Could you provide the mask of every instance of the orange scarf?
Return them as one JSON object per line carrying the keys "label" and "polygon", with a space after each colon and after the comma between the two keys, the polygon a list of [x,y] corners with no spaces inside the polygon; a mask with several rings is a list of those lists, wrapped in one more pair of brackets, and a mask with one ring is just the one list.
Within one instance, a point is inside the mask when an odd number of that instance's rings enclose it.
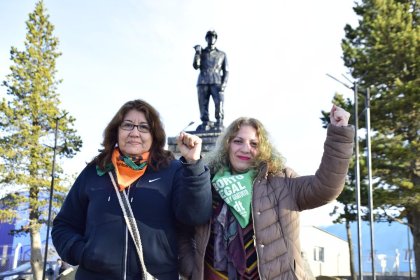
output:
{"label": "orange scarf", "polygon": [[[125,161],[118,148],[113,150],[112,158],[112,162],[115,168],[115,171],[117,176],[117,180],[119,188],[122,192],[125,188],[129,186],[144,174],[147,168],[147,164],[142,168],[134,169],[127,164],[126,161],[131,160],[127,158]],[[141,156],[140,166],[142,163],[146,163],[149,156],[149,152],[144,152]],[[131,163],[134,164],[136,163]]]}

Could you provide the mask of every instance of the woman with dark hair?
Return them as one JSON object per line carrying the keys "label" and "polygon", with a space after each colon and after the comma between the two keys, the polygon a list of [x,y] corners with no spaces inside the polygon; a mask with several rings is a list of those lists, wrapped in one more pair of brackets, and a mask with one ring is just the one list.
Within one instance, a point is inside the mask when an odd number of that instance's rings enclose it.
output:
{"label": "woman with dark hair", "polygon": [[83,170],[70,190],[60,211],[54,220],[51,234],[54,245],[61,258],[72,265],[78,265],[76,279],[149,279],[174,280],[179,278],[178,253],[178,229],[207,223],[211,216],[211,191],[209,170],[204,166],[200,156],[201,150],[201,138],[181,131],[176,142],[182,156],[179,160],[175,159],[172,153],[164,149],[166,137],[158,112],[149,104],[142,100],[133,100],[124,104],[104,130],[103,149]]}
{"label": "woman with dark hair", "polygon": [[315,175],[311,175],[298,177],[294,171],[286,167],[283,158],[270,141],[267,132],[261,122],[253,118],[238,118],[228,127],[218,140],[215,150],[206,157],[212,177],[213,207],[213,216],[208,224],[195,227],[194,237],[196,246],[192,247],[185,243],[181,250],[183,265],[191,264],[186,277],[196,280],[203,279],[210,280],[263,279],[267,280],[288,279],[308,279],[305,274],[303,261],[301,255],[299,233],[299,212],[321,206],[335,199],[342,192],[353,148],[354,128],[348,125],[349,113],[334,105],[330,114],[330,120],[321,163]]}

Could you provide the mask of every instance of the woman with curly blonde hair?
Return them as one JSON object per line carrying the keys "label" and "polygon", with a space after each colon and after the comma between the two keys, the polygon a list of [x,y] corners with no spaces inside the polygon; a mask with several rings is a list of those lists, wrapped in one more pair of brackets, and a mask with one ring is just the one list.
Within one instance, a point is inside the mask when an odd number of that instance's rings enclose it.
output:
{"label": "woman with curly blonde hair", "polygon": [[248,126],[253,127],[257,132],[259,153],[254,159],[251,168],[257,169],[264,164],[268,164],[268,172],[274,174],[281,172],[284,168],[284,158],[270,142],[269,135],[262,123],[258,120],[254,118],[240,117],[231,123],[224,133],[218,138],[215,150],[214,150],[206,156],[206,161],[212,171],[218,170],[224,166],[230,166],[229,157],[229,146],[242,126]]}
{"label": "woman with curly blonde hair", "polygon": [[211,220],[208,224],[195,227],[193,234],[194,242],[184,242],[183,245],[193,244],[189,251],[181,250],[181,264],[187,278],[212,280],[261,279],[269,280],[280,279],[307,279],[301,254],[299,234],[299,213],[304,210],[311,209],[324,205],[336,198],[343,189],[353,148],[354,128],[348,125],[349,113],[341,108],[333,106],[330,115],[330,121],[320,166],[315,175],[299,176],[290,168],[285,167],[283,158],[270,141],[266,130],[260,121],[252,118],[237,118],[219,138],[215,149],[206,159],[210,169],[212,185],[213,212]]}

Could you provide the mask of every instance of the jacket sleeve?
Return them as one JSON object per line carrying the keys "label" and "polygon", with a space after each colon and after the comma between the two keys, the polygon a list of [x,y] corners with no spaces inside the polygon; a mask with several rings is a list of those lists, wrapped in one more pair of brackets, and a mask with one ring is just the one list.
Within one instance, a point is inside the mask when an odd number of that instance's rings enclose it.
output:
{"label": "jacket sleeve", "polygon": [[211,216],[212,208],[212,200],[210,176],[209,169],[204,165],[202,160],[200,160],[194,164],[185,163],[181,157],[182,167],[176,172],[175,184],[175,188],[173,202],[173,208],[177,219],[181,222],[187,225],[199,225],[208,222]]}
{"label": "jacket sleeve", "polygon": [[83,193],[86,169],[78,177],[69,192],[59,212],[53,221],[53,225],[51,233],[53,244],[61,258],[66,262],[72,265],[79,265],[83,250],[85,246],[85,241],[83,237],[85,229],[86,220],[87,198]]}
{"label": "jacket sleeve", "polygon": [[315,175],[298,177],[290,180],[291,193],[292,193],[299,209],[300,210],[312,209],[326,204],[337,198],[343,190],[351,157],[353,153],[354,131],[354,127],[350,126],[342,127],[329,125],[327,131],[327,137],[324,144],[324,150],[320,165]]}

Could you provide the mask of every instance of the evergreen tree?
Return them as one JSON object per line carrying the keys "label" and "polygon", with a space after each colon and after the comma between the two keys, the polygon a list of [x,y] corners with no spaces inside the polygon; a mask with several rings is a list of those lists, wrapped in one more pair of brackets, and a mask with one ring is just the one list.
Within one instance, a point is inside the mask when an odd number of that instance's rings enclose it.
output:
{"label": "evergreen tree", "polygon": [[[391,221],[400,221],[407,220],[414,239],[414,248],[416,263],[416,271],[420,270],[420,184],[419,177],[420,173],[419,144],[420,118],[419,114],[420,96],[420,51],[419,44],[420,32],[419,21],[420,15],[419,0],[362,0],[357,2],[354,11],[360,17],[357,28],[349,25],[345,26],[345,37],[342,43],[344,65],[349,68],[352,76],[364,90],[369,88],[371,92],[370,102],[372,142],[372,166],[374,186],[374,207],[381,210],[376,212],[376,218]],[[365,108],[363,97],[360,101],[359,108]],[[363,118],[359,122],[361,128],[365,126]]]}
{"label": "evergreen tree", "polygon": [[[59,108],[60,102],[57,87],[61,81],[56,79],[56,60],[61,54],[57,49],[59,41],[53,34],[54,27],[50,22],[42,0],[40,0],[26,22],[27,30],[24,52],[12,47],[10,51],[12,64],[10,71],[2,85],[7,88],[7,94],[0,100],[0,185],[12,190],[23,187],[27,191],[15,193],[11,192],[4,203],[13,210],[6,209],[0,210],[0,219],[5,220],[22,219],[23,226],[16,229],[15,233],[29,233],[31,242],[31,262],[34,279],[42,279],[43,263],[40,230],[41,225],[48,222],[48,206],[52,172],[54,149],[60,157],[72,157],[81,149],[82,141],[73,128],[75,119]],[[57,195],[54,199],[56,203],[62,188],[62,169],[56,164],[54,173],[56,178],[54,187]],[[53,148],[57,128],[57,141],[61,146],[57,149]],[[26,209],[28,217],[23,219],[17,215]]]}

